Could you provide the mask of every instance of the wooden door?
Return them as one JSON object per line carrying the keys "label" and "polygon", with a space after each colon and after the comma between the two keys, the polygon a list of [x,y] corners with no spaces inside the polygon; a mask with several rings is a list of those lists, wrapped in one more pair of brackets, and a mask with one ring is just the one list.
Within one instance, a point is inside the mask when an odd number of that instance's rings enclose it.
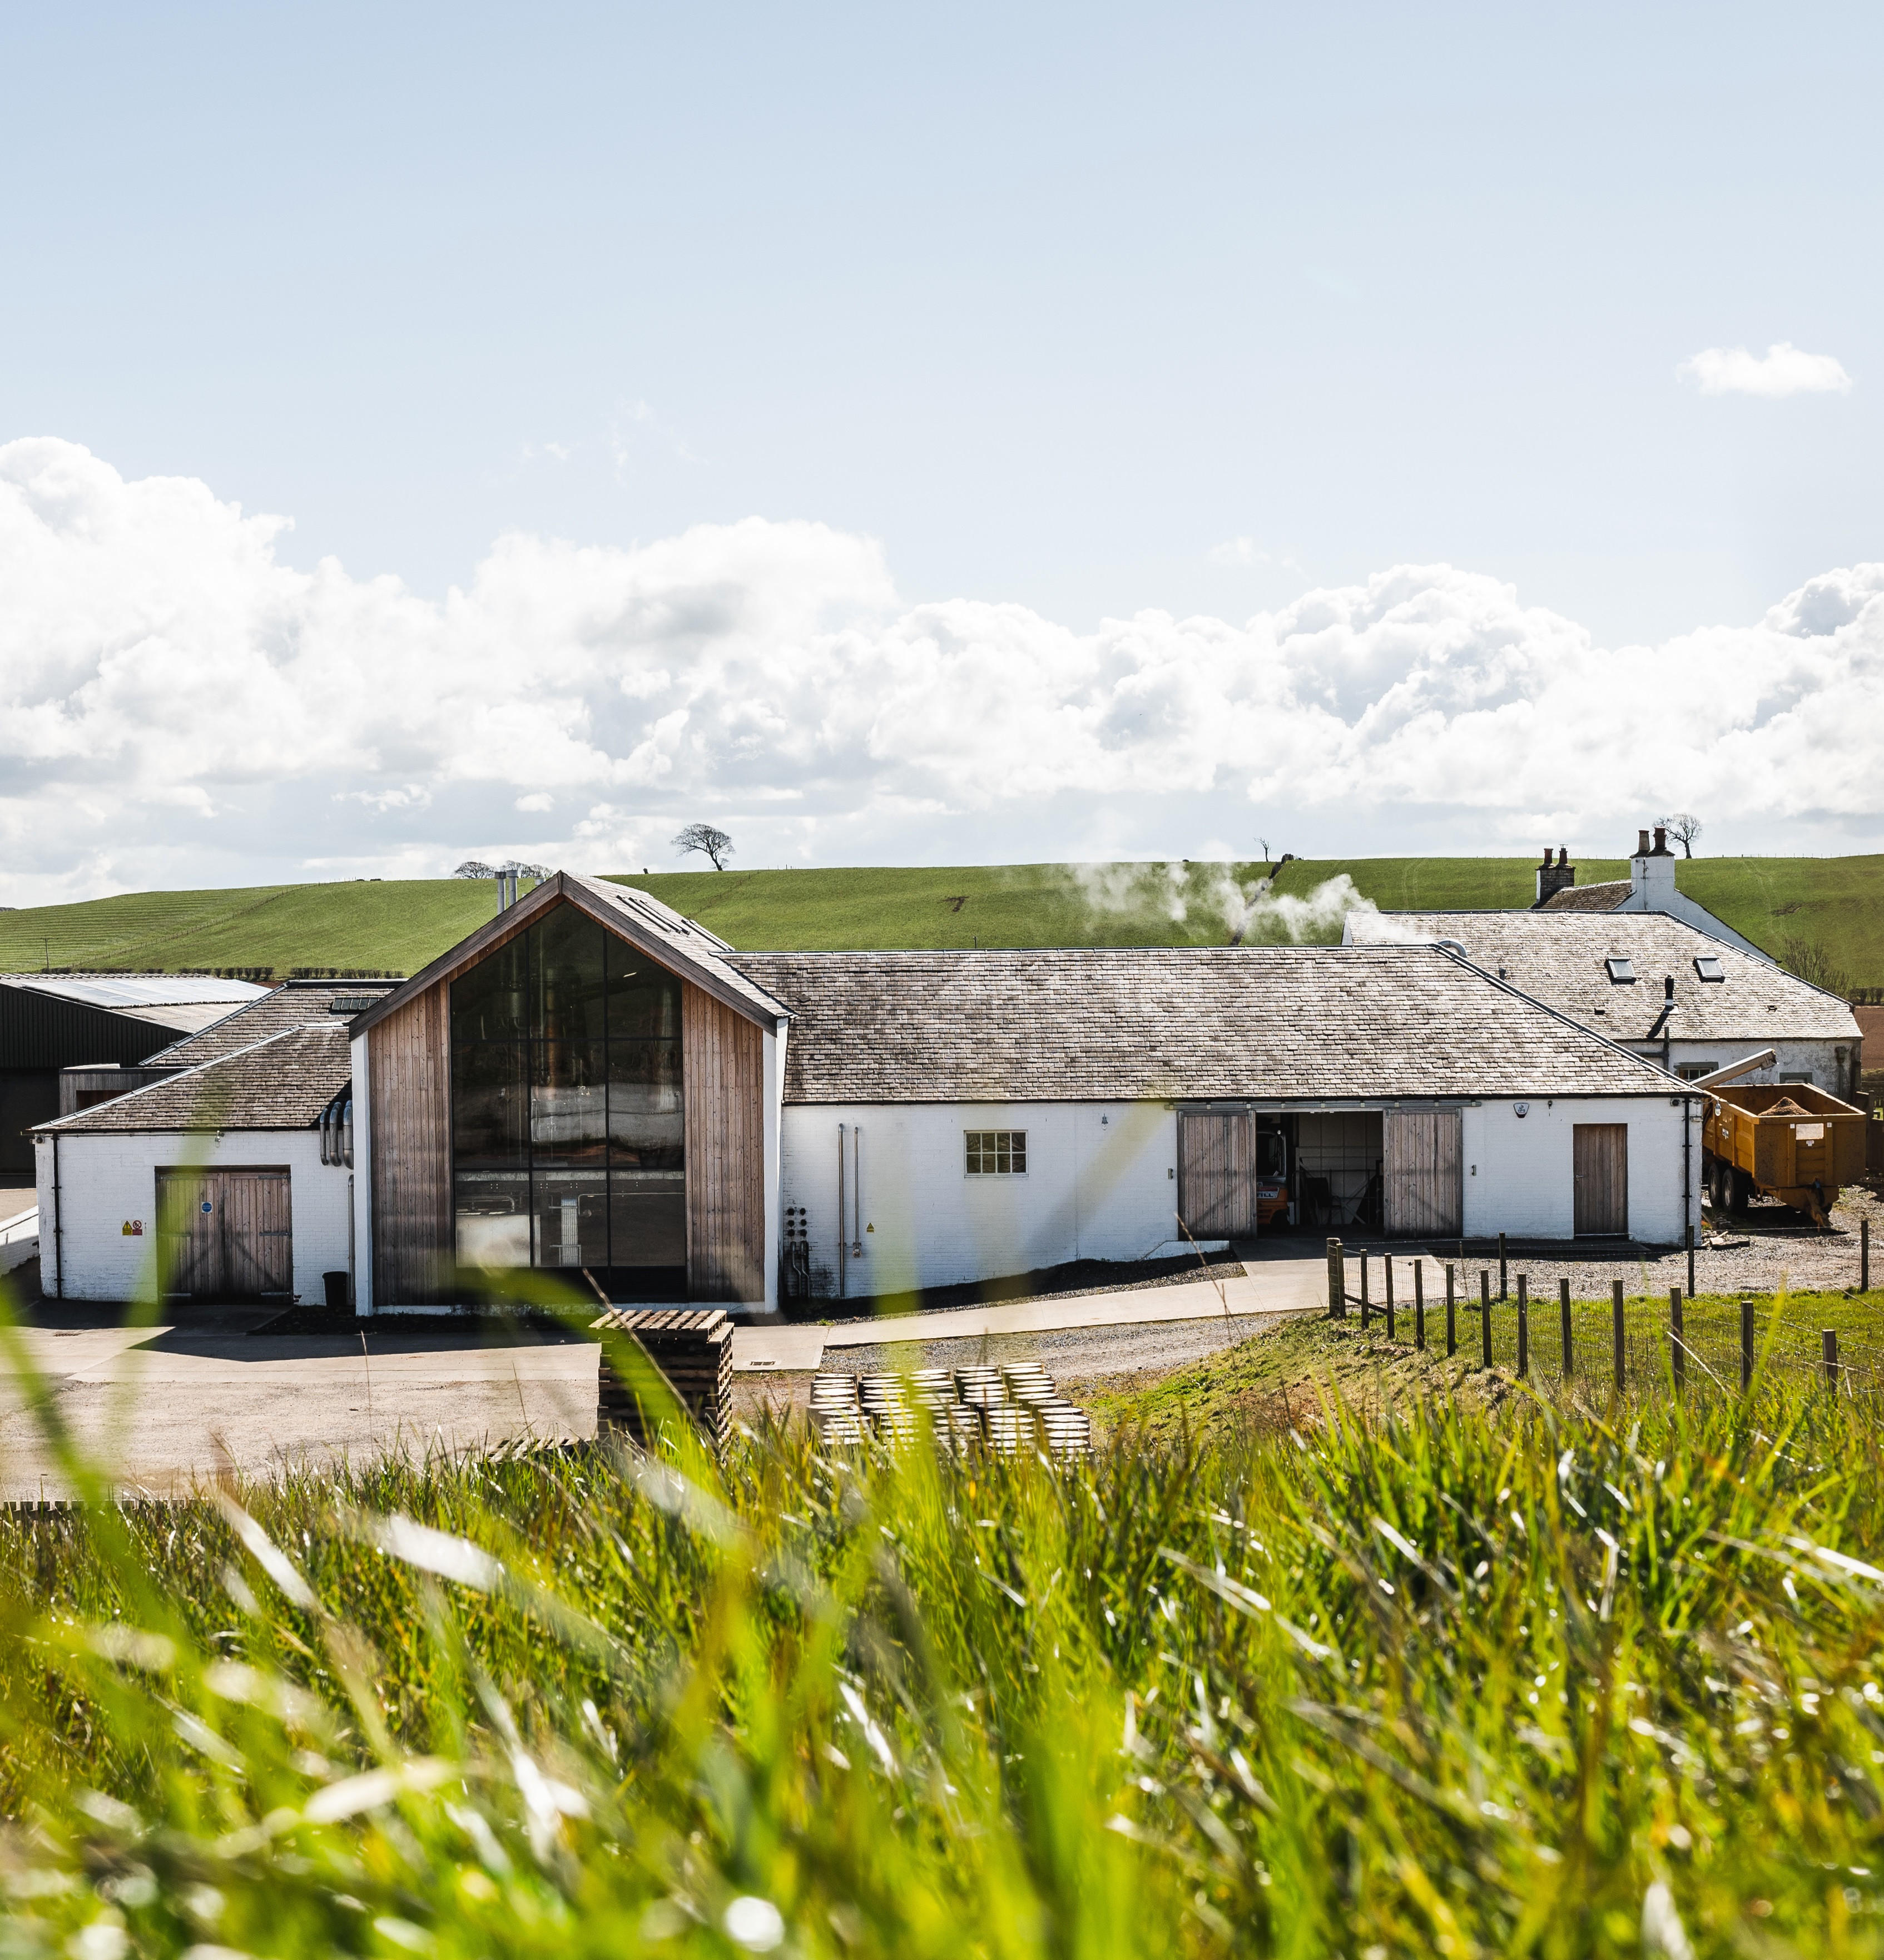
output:
{"label": "wooden door", "polygon": [[1257,1122],[1251,1112],[1180,1110],[1178,1115],[1178,1212],[1182,1223],[1192,1237],[1199,1239],[1251,1239],[1257,1236]]}
{"label": "wooden door", "polygon": [[157,1211],[160,1292],[202,1300],[221,1297],[223,1290],[221,1221],[218,1212],[215,1173],[201,1171],[160,1169],[157,1173]]}
{"label": "wooden door", "polygon": [[1627,1125],[1576,1125],[1573,1131],[1574,1231],[1576,1236],[1627,1236]]}
{"label": "wooden door", "polygon": [[224,1290],[228,1297],[250,1299],[288,1296],[293,1292],[290,1174],[286,1169],[270,1169],[221,1172],[222,1258]]}
{"label": "wooden door", "polygon": [[1457,1237],[1461,1233],[1463,1217],[1462,1115],[1458,1110],[1389,1110],[1384,1115],[1383,1145],[1384,1229],[1390,1236]]}
{"label": "wooden door", "polygon": [[282,1166],[213,1169],[159,1169],[157,1208],[161,1291],[205,1302],[291,1296],[293,1274],[290,1172]]}

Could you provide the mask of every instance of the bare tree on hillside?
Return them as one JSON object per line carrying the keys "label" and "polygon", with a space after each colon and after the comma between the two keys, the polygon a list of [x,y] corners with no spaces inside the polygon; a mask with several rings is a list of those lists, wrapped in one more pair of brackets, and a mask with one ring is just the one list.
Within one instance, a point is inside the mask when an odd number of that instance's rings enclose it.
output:
{"label": "bare tree on hillside", "polygon": [[1704,827],[1701,820],[1691,813],[1677,812],[1657,820],[1658,823],[1681,844],[1685,858],[1692,858],[1692,843],[1698,838]]}
{"label": "bare tree on hillside", "polygon": [[1817,942],[1788,934],[1781,940],[1781,964],[1795,975],[1807,983],[1847,999],[1854,990],[1849,973]]}
{"label": "bare tree on hillside", "polygon": [[674,846],[683,856],[696,851],[707,855],[715,870],[723,870],[726,861],[733,854],[733,842],[729,834],[707,823],[695,822],[687,825],[672,838]]}

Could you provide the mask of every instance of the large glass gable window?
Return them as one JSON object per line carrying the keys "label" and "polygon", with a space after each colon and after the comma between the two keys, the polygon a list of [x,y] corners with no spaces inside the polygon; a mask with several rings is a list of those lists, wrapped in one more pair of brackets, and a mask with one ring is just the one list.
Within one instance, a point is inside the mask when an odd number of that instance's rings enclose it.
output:
{"label": "large glass gable window", "polygon": [[685,1233],[680,981],[571,906],[563,904],[462,975],[450,988],[453,1173],[458,1261],[468,1268],[589,1268],[612,1297],[684,1290]]}

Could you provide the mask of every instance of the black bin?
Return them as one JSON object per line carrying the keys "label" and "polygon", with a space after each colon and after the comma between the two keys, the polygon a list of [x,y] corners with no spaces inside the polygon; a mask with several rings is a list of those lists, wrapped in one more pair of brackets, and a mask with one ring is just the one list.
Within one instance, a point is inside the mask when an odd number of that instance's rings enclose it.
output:
{"label": "black bin", "polygon": [[329,1310],[344,1311],[348,1308],[348,1273],[344,1270],[324,1272],[322,1275],[326,1306]]}

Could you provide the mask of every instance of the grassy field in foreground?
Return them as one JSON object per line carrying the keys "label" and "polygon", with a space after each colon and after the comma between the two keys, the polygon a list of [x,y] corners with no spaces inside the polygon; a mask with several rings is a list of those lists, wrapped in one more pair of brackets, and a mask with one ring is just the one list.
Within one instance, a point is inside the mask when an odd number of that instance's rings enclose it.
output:
{"label": "grassy field in foreground", "polygon": [[[623,877],[748,949],[1218,943],[1228,940],[1236,906],[1264,867],[1197,861],[1189,864],[1035,865],[704,871]],[[77,904],[0,912],[0,970],[59,967],[268,969],[283,976],[297,966],[415,971],[491,915],[494,889],[488,882],[444,880],[269,886],[237,890],[135,894]],[[1782,955],[1790,939],[1816,947],[1855,984],[1884,984],[1884,858],[1697,860],[1679,867],[1679,885],[1768,950]],[[1512,858],[1380,858],[1290,862],[1275,882],[1279,898],[1300,901],[1344,873],[1361,895],[1387,909],[1525,906],[1535,892],[1532,861]],[[1339,938],[1338,907],[1294,928],[1310,938]],[[1627,876],[1626,863],[1589,860],[1579,868],[1584,883]],[[1251,938],[1285,937],[1286,921],[1259,919]]]}
{"label": "grassy field in foreground", "polygon": [[0,1867],[10,1955],[884,1955],[1093,1960],[1241,1955],[1875,1955],[1884,1949],[1883,1439],[1876,1405],[1784,1386],[1756,1399],[1654,1398],[1607,1413],[1536,1404],[1508,1382],[1496,1407],[1408,1399],[1398,1420],[1330,1406],[1288,1425],[1214,1422],[1205,1449],[1131,1437],[1083,1464],[816,1453],[799,1430],[737,1438],[718,1462],[681,1438],[653,1461],[584,1446],[521,1459],[434,1460],[315,1475],[131,1512],[0,1516]]}

